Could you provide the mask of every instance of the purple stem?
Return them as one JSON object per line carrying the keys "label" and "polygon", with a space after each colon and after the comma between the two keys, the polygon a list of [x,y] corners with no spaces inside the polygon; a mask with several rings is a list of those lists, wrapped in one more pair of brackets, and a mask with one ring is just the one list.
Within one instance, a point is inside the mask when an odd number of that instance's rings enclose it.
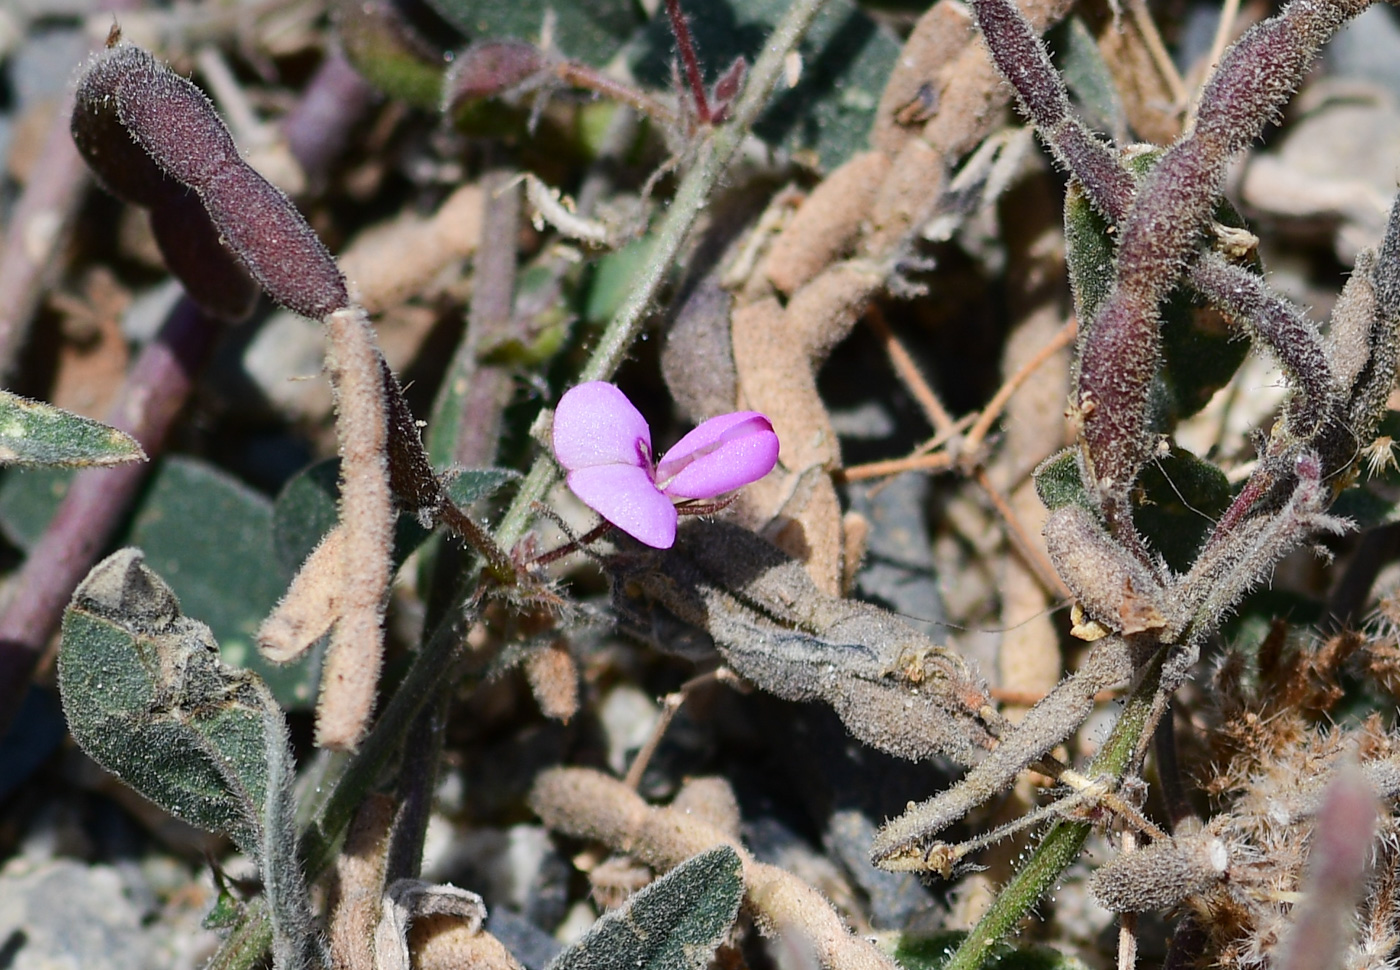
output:
{"label": "purple stem", "polygon": [[1365,9],[1370,0],[1345,0],[1329,3],[1294,0],[1279,15],[1252,28],[1225,55],[1204,89],[1194,130],[1170,148],[1143,181],[1119,228],[1115,281],[1081,349],[1077,402],[1082,418],[1081,438],[1106,514],[1127,518],[1128,493],[1156,443],[1146,426],[1148,396],[1159,353],[1158,306],[1184,270],[1218,199],[1230,159],[1257,138],[1301,81],[1318,47],[1347,21]]}
{"label": "purple stem", "polygon": [[666,8],[677,43],[678,49],[686,78],[696,105],[697,116],[702,124],[709,124],[713,119],[703,82],[697,56],[688,24],[680,8],[679,0],[666,0]]}
{"label": "purple stem", "polygon": [[333,162],[344,153],[353,130],[375,101],[375,90],[350,64],[338,46],[333,46],[311,79],[294,108],[283,118],[281,126],[290,150],[313,185],[322,181]]}
{"label": "purple stem", "polygon": [[[5,733],[33,672],[74,590],[107,545],[151,466],[147,462],[112,468],[92,468],[79,471],[50,523],[14,580],[8,605],[0,616],[0,738]],[[172,310],[155,339],[140,353],[109,413],[107,423],[133,436],[152,458],[161,453],[170,428],[189,397],[196,378],[222,332],[222,326],[206,316],[185,296]]]}
{"label": "purple stem", "polygon": [[512,336],[528,339],[513,314],[517,269],[517,238],[521,208],[520,192],[505,169],[492,169],[481,179],[487,200],[483,219],[482,240],[473,264],[473,289],[466,330],[454,357],[434,411],[434,423],[440,420],[453,429],[450,464],[468,468],[489,466],[496,461],[503,411],[516,387],[515,369],[479,360],[479,355]]}
{"label": "purple stem", "polygon": [[[88,181],[88,171],[72,142],[69,128],[73,105],[71,93],[53,119],[43,145],[23,191],[13,211],[0,248],[0,384],[14,379],[16,363],[28,336],[30,322],[52,278],[62,266],[55,257],[64,246]],[[109,0],[98,8],[115,14],[142,7],[140,0]],[[92,50],[101,49],[101,42],[94,44]]]}
{"label": "purple stem", "polygon": [[1364,889],[1366,872],[1376,827],[1378,803],[1374,793],[1360,769],[1350,764],[1339,769],[1325,791],[1323,804],[1317,816],[1302,900],[1292,911],[1292,924],[1279,948],[1276,965],[1283,970],[1327,970],[1341,966],[1352,934],[1356,905]]}
{"label": "purple stem", "polygon": [[17,361],[28,334],[29,324],[53,276],[62,265],[54,258],[66,239],[87,183],[88,171],[73,144],[67,123],[72,111],[71,95],[56,115],[24,191],[15,208],[0,251],[0,379],[13,379]]}

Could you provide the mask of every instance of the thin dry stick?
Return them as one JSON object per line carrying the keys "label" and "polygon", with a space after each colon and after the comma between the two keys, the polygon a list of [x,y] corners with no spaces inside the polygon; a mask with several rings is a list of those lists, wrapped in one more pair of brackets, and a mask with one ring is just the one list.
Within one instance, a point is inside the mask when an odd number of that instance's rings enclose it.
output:
{"label": "thin dry stick", "polygon": [[1141,34],[1154,63],[1163,80],[1172,93],[1173,103],[1180,111],[1190,102],[1190,95],[1182,78],[1164,44],[1144,0],[1130,0],[1129,7],[1135,25]]}
{"label": "thin dry stick", "polygon": [[[1209,77],[1213,75],[1216,66],[1219,62],[1234,33],[1240,7],[1240,0],[1225,0],[1221,11],[1220,18],[1205,65],[1204,77]],[[1205,85],[1198,85],[1192,97],[1186,119],[1188,126],[1194,118]]]}
{"label": "thin dry stick", "polygon": [[16,362],[28,334],[29,323],[54,272],[59,268],[55,256],[63,243],[88,181],[88,170],[74,146],[67,126],[73,105],[70,99],[57,113],[24,190],[12,214],[0,254],[0,377],[13,377]]}
{"label": "thin dry stick", "polygon": [[964,440],[962,450],[964,454],[976,454],[992,425],[1001,414],[1010,398],[1029,378],[1036,371],[1060,350],[1072,344],[1077,337],[1077,320],[1071,319],[1046,345],[1003,384],[984,408]]}
{"label": "thin dry stick", "polygon": [[913,394],[937,433],[941,435],[951,436],[956,422],[943,406],[936,394],[921,375],[915,362],[903,344],[893,332],[879,307],[873,304],[867,311],[866,320],[883,344],[891,363],[909,391]]}
{"label": "thin dry stick", "polygon": [[952,456],[945,453],[929,459],[930,454],[966,430],[978,416],[978,412],[971,412],[959,418],[946,432],[940,432],[920,445],[907,457],[880,461],[838,470],[832,474],[835,481],[844,482],[897,474],[910,470],[945,470],[952,467],[953,461]]}
{"label": "thin dry stick", "polygon": [[244,87],[239,82],[218,48],[212,45],[205,45],[196,53],[195,60],[202,78],[235,140],[244,151],[263,147],[269,142],[269,129],[254,111]]}
{"label": "thin dry stick", "polygon": [[[836,472],[837,481],[857,481],[897,474],[912,470],[942,471],[950,469],[978,451],[990,429],[1016,391],[1059,350],[1073,342],[1077,334],[1077,321],[1071,320],[1047,345],[1006,381],[982,411],[960,417],[948,428],[920,446],[909,456],[852,466]],[[928,455],[936,448],[957,437],[961,430],[970,424],[971,428],[962,440],[957,462],[947,453]]]}
{"label": "thin dry stick", "polygon": [[[981,487],[1004,522],[1013,546],[1049,592],[1067,599],[1072,595],[1039,547],[1030,539],[1011,506],[990,480],[972,448],[964,447],[957,458],[947,452],[916,459],[899,460],[904,466],[898,470],[917,468],[944,470],[956,467]],[[877,308],[871,307],[866,317],[882,340],[900,378],[922,406],[930,422],[942,433],[949,433],[956,424],[922,376],[912,358],[893,333]],[[1074,339],[1076,327],[1072,320],[1030,361],[1000,388],[979,419],[967,440],[980,444],[990,426],[1012,395],[1034,370]],[[877,476],[871,469],[882,462],[843,471],[839,478],[850,481]],[[883,463],[887,469],[895,463]]]}
{"label": "thin dry stick", "polygon": [[[54,273],[59,269],[57,258],[89,181],[88,169],[75,147],[68,127],[74,104],[70,95],[55,114],[25,187],[12,211],[0,251],[0,382],[11,377],[28,334],[29,324]],[[109,12],[115,14],[141,7],[140,0],[109,0],[98,4],[95,13]],[[102,38],[91,38],[93,51],[101,48]]]}
{"label": "thin dry stick", "polygon": [[1006,525],[1012,544],[1025,562],[1034,571],[1046,590],[1066,600],[1072,599],[1073,595],[1038,545],[1031,540],[1006,499],[991,481],[984,468],[979,464],[970,474],[983,490]]}
{"label": "thin dry stick", "polygon": [[646,742],[633,759],[622,782],[634,791],[638,789],[645,771],[675,716],[688,698],[698,687],[711,683],[742,684],[742,680],[726,667],[699,675],[683,683],[679,689],[669,694],[664,698],[659,716]]}
{"label": "thin dry stick", "polygon": [[919,446],[911,453],[911,457],[920,456],[928,454],[964,432],[972,425],[978,416],[978,412],[971,412],[957,419],[948,432],[940,432]]}
{"label": "thin dry stick", "polygon": [[[1137,928],[1136,913],[1124,913],[1119,916],[1120,927],[1118,939],[1117,970],[1135,970],[1137,954],[1136,930]],[[1122,852],[1126,854],[1135,851],[1137,842],[1136,835],[1132,830],[1126,830],[1121,834]]]}
{"label": "thin dry stick", "polygon": [[946,471],[953,469],[956,463],[948,452],[938,452],[934,454],[918,455],[869,463],[836,471],[832,476],[836,482],[849,482],[889,476],[911,470]]}
{"label": "thin dry stick", "polygon": [[1225,0],[1207,63],[1209,73],[1213,72],[1214,66],[1219,62],[1235,31],[1235,24],[1238,18],[1240,7],[1240,0]]}

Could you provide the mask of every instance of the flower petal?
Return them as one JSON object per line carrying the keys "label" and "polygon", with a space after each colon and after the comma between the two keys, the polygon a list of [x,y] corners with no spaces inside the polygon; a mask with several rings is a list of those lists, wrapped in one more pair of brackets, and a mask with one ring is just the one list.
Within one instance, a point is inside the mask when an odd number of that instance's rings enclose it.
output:
{"label": "flower petal", "polygon": [[708,498],[744,486],[765,476],[776,464],[780,444],[769,420],[759,412],[736,412],[711,418],[682,438],[662,459],[657,468],[656,481],[665,494],[681,498]]}
{"label": "flower petal", "polygon": [[582,501],[608,521],[647,545],[657,548],[668,548],[674,543],[678,515],[672,502],[657,489],[650,477],[650,470],[616,463],[574,470],[567,477],[567,485]]}
{"label": "flower petal", "polygon": [[553,448],[557,460],[566,471],[611,464],[616,464],[650,470],[650,432],[646,421],[622,392],[614,385],[604,382],[588,382],[574,387],[563,395],[556,409],[553,426]]}

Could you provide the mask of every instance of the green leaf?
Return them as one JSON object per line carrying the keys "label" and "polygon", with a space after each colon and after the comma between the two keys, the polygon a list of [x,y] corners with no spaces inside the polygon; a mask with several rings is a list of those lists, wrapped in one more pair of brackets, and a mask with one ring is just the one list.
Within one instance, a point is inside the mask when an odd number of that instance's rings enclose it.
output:
{"label": "green leaf", "polygon": [[[1162,366],[1152,388],[1151,423],[1156,431],[1167,433],[1182,419],[1201,410],[1216,392],[1228,383],[1248,353],[1249,343],[1187,285],[1175,287],[1163,305],[1161,314]],[[1080,326],[1079,345],[1082,349],[1096,315],[1113,284],[1116,240],[1106,220],[1092,209],[1079,186],[1072,182],[1065,203],[1067,262]],[[1123,160],[1139,182],[1160,160],[1162,149],[1128,152]],[[1224,199],[1214,210],[1213,219],[1229,227],[1245,228],[1243,217]],[[1263,272],[1256,255],[1250,257],[1247,265],[1255,273]]]}
{"label": "green leaf", "polygon": [[1198,412],[1208,403],[1215,393],[1229,382],[1249,351],[1250,344],[1241,331],[1232,329],[1219,313],[1206,307],[1203,300],[1191,290],[1180,288],[1174,292],[1163,309],[1161,330],[1163,365],[1161,379],[1167,393],[1167,413],[1157,420],[1159,430],[1168,431],[1180,420]]}
{"label": "green leaf", "polygon": [[127,548],[100,562],[79,586],[64,617],[57,672],[64,709],[76,741],[94,760],[172,814],[204,829],[229,835],[243,850],[261,859],[263,814],[268,790],[269,745],[282,744],[281,714],[265,685],[255,674],[224,666],[208,626],[183,616],[173,591],[145,565],[140,550]]}
{"label": "green leaf", "polygon": [[1174,570],[1184,573],[1191,567],[1208,533],[1230,503],[1232,496],[1229,482],[1221,469],[1178,447],[1145,467],[1138,483],[1141,491],[1134,517],[1137,527]]}
{"label": "green leaf", "polygon": [[64,616],[58,663],[59,686],[70,729],[83,751],[135,790],[177,817],[210,831],[226,834],[259,863],[273,931],[274,967],[308,970],[327,965],[298,860],[292,789],[294,764],[283,714],[263,681],[254,673],[224,665],[209,626],[184,616],[173,590],[144,563],[141,550],[126,547],[98,563],[79,586]]}
{"label": "green leaf", "polygon": [[481,469],[463,469],[454,474],[444,484],[445,493],[460,507],[466,507],[493,494],[506,484],[521,477],[520,473],[512,469],[494,467]]}
{"label": "green leaf", "polygon": [[1400,521],[1400,504],[1392,494],[1386,494],[1372,487],[1368,482],[1360,487],[1349,489],[1342,493],[1328,511],[1333,515],[1349,519],[1354,522],[1361,532]]}
{"label": "green leaf", "polygon": [[1126,121],[1123,107],[1111,70],[1103,58],[1095,39],[1080,16],[1074,15],[1047,34],[1046,40],[1057,53],[1056,60],[1069,90],[1076,98],[1082,111],[1090,122],[1112,136],[1126,131]]}
{"label": "green leaf", "polygon": [[1079,343],[1082,347],[1088,331],[1111,288],[1115,272],[1115,248],[1107,220],[1093,209],[1078,182],[1071,181],[1066,192],[1065,207],[1066,261],[1080,330]]}
{"label": "green leaf", "polygon": [[547,11],[553,15],[552,41],[555,48],[566,57],[601,67],[611,60],[642,23],[631,0],[593,0],[561,3],[547,0],[428,0],[430,6],[471,41],[510,38],[539,43]]}
{"label": "green leaf", "polygon": [[[305,469],[288,482],[275,501],[272,516],[272,530],[277,558],[289,575],[298,570],[306,558],[338,521],[339,459],[327,459]],[[519,477],[519,473],[508,468],[464,469],[443,483],[444,492],[461,508],[492,494],[506,483]],[[400,515],[397,520],[393,558],[396,568],[431,535],[431,530],[424,528],[414,515]]]}
{"label": "green leaf", "polygon": [[294,574],[325,535],[338,521],[338,496],[339,458],[333,458],[311,465],[290,479],[275,499],[273,515],[273,540],[279,562],[288,575]]}
{"label": "green leaf", "polygon": [[[780,84],[770,105],[752,129],[759,138],[792,151],[815,152],[824,170],[831,170],[865,147],[878,102],[901,47],[892,32],[861,11],[852,0],[830,0],[815,20],[799,47],[802,69],[797,85],[792,89]],[[681,3],[690,25],[707,85],[712,83],[741,55],[753,64],[779,19],[790,5],[787,0],[691,0]],[[656,88],[670,88],[675,39],[663,4],[630,55],[633,71],[641,82]]]}
{"label": "green leaf", "polygon": [[45,403],[28,399],[0,389],[0,464],[79,466],[106,466],[146,460],[146,455],[134,438],[114,428]]}
{"label": "green leaf", "polygon": [[744,891],[739,857],[730,846],[720,846],[693,857],[631,898],[623,907],[600,918],[582,939],[556,956],[546,970],[608,970],[625,967],[631,970],[702,970],[707,967],[717,944],[733,923]]}
{"label": "green leaf", "polygon": [[446,66],[442,50],[436,50],[413,28],[392,3],[345,2],[337,4],[339,38],[347,59],[366,80],[389,96],[426,110],[439,109]]}
{"label": "green leaf", "polygon": [[[179,599],[211,626],[227,663],[257,671],[269,685],[278,701],[290,709],[303,709],[314,703],[315,663],[309,660],[278,667],[263,660],[253,639],[258,626],[280,598],[295,566],[282,568],[272,542],[272,504],[267,498],[206,462],[174,456],[159,462],[138,500],[130,523],[117,542],[142,546],[152,567],[169,579]],[[68,488],[74,472],[65,468],[8,469],[0,481],[0,528],[11,542],[28,551],[41,537]]]}
{"label": "green leaf", "polygon": [[162,461],[140,500],[124,542],[143,548],[149,568],[168,578],[169,584],[188,610],[210,626],[226,663],[255,671],[267,682],[277,700],[291,709],[305,709],[315,702],[315,663],[308,661],[281,666],[264,661],[256,647],[256,630],[281,597],[292,572],[281,568],[272,542],[273,505],[270,500],[214,466],[196,459],[173,457]]}
{"label": "green leaf", "polygon": [[1076,504],[1092,511],[1098,510],[1084,485],[1078,463],[1078,449],[1072,447],[1064,449],[1042,462],[1032,474],[1038,496],[1047,509],[1052,511],[1067,505]]}
{"label": "green leaf", "polygon": [[51,467],[15,467],[4,470],[0,478],[0,529],[4,532],[5,538],[19,548],[28,551],[39,541],[63,499],[76,473],[74,469]]}
{"label": "green leaf", "polygon": [[605,325],[618,311],[629,294],[635,275],[650,257],[655,245],[655,235],[647,234],[600,258],[595,267],[583,314],[585,321],[594,325]]}

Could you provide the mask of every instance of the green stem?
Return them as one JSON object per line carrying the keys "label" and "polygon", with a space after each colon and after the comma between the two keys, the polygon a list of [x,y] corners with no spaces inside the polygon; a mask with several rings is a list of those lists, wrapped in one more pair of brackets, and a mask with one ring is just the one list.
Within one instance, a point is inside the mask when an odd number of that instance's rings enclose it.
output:
{"label": "green stem", "polygon": [[[579,378],[580,382],[607,380],[614,374],[641,331],[649,311],[699,215],[707,205],[715,185],[753,125],[767,106],[772,91],[783,71],[783,64],[824,4],[826,0],[795,0],[775,29],[753,67],[733,113],[732,120],[712,130],[700,146],[657,231],[656,242],[649,258],[632,281],[628,298],[606,328]],[[533,505],[543,497],[558,475],[551,456],[542,453],[535,461],[496,533],[501,546],[509,549],[524,532],[533,513]]]}
{"label": "green stem", "polygon": [[[775,29],[753,67],[730,121],[714,129],[701,145],[661,224],[652,254],[632,284],[630,296],[607,327],[580,377],[580,382],[606,379],[614,373],[638,335],[667,275],[721,175],[765,107],[783,69],[784,62],[822,8],[826,0],[795,0]],[[302,839],[307,879],[312,881],[330,864],[336,842],[367,792],[373,788],[412,721],[428,700],[438,696],[459,654],[462,641],[463,605],[476,589],[480,568],[473,566],[459,588],[456,604],[432,633],[374,727],[335,784],[335,789]],[[534,462],[495,534],[501,548],[511,549],[529,525],[535,503],[542,500],[558,474],[551,456],[542,453]],[[251,966],[251,958],[230,956],[228,941],[216,956],[230,970]],[[262,932],[270,942],[265,913],[251,917],[243,937]]]}
{"label": "green stem", "polygon": [[[329,865],[336,842],[367,793],[377,784],[384,767],[398,748],[400,741],[426,703],[438,696],[445,683],[445,675],[455,664],[463,638],[461,631],[472,619],[460,609],[453,609],[434,631],[392,696],[374,727],[336,782],[334,790],[315,820],[303,837],[303,851],[308,877],[313,880]],[[480,570],[474,567],[469,578],[473,587]]]}
{"label": "green stem", "polygon": [[249,901],[242,917],[206,966],[206,970],[247,970],[262,963],[273,939],[273,930],[266,903],[261,898]]}
{"label": "green stem", "polygon": [[[675,264],[685,240],[731,158],[763,110],[782,70],[784,61],[826,0],[796,0],[774,31],[754,67],[731,121],[715,129],[703,144],[662,221],[651,256],[633,282],[630,295],[606,329],[580,377],[580,382],[605,379],[617,369],[638,334],[670,268]],[[458,604],[430,638],[328,800],[314,831],[327,844],[335,840],[412,720],[454,661],[461,638],[456,632],[462,620],[460,605],[476,587],[475,569],[459,589]],[[511,549],[527,528],[535,503],[541,500],[558,474],[551,457],[542,454],[534,463],[497,530],[495,536],[501,548]],[[315,872],[324,861],[308,853],[308,871]]]}
{"label": "green stem", "polygon": [[[1052,826],[1027,863],[1001,892],[992,906],[969,934],[945,966],[943,970],[978,970],[990,955],[994,947],[1013,932],[1024,917],[1051,888],[1067,866],[1078,857],[1092,828],[1088,822],[1059,821]],[[1108,740],[1091,762],[1086,772],[1091,777],[1109,776],[1120,780],[1131,763],[1152,717],[1163,664],[1170,648],[1164,647],[1154,656],[1127,702]]]}

